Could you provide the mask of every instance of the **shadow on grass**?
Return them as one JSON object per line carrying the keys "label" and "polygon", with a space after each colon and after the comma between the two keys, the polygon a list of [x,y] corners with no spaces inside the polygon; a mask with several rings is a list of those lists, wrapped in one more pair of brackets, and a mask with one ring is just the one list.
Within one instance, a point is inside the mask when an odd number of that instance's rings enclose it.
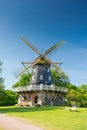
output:
{"label": "shadow on grass", "polygon": [[6,107],[0,107],[0,113],[8,113],[19,112],[17,113],[21,112],[19,113],[24,112],[30,112],[43,111],[48,111],[58,109],[64,109],[64,107],[56,106],[49,106],[35,107],[23,107],[13,106],[10,106]]}
{"label": "shadow on grass", "polygon": [[75,111],[72,110],[68,110],[71,112],[81,112],[78,110],[73,110]]}

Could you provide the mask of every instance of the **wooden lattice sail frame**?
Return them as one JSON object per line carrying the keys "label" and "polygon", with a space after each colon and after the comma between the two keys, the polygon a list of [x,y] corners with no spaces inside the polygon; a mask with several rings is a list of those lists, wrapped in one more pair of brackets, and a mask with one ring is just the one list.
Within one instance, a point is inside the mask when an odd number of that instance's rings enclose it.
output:
{"label": "wooden lattice sail frame", "polygon": [[[34,68],[33,69],[32,77],[30,83],[32,85],[36,84],[37,85],[44,84],[49,85],[53,84],[53,82],[50,70],[51,65],[57,69],[59,73],[61,72],[61,68],[55,63],[48,58],[47,59],[47,55],[57,48],[58,47],[62,45],[64,41],[63,40],[55,44],[42,54],[31,44],[23,38],[21,38],[22,41],[35,52],[39,55],[33,62],[21,62],[25,68],[22,72],[18,73],[17,73],[16,77],[18,77],[24,73],[25,72],[27,72],[30,68]],[[26,65],[26,64],[28,64],[27,68]],[[58,64],[62,64],[60,63],[62,62],[58,63]]]}

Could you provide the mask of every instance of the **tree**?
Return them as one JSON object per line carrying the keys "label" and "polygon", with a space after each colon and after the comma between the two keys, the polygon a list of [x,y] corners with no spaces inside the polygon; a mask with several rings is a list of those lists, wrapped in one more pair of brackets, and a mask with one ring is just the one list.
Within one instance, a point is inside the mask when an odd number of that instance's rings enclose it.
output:
{"label": "tree", "polygon": [[4,87],[5,87],[3,83],[4,83],[4,81],[3,77],[1,77],[2,70],[2,66],[3,62],[2,63],[0,59],[0,100],[1,102],[4,98]]}
{"label": "tree", "polygon": [[18,97],[17,93],[16,93],[11,90],[5,90],[5,96],[4,101],[4,105],[8,106],[9,105],[15,105],[17,102]]}
{"label": "tree", "polygon": [[13,85],[12,88],[16,88],[21,86],[25,86],[26,88],[27,84],[28,86],[30,81],[31,75],[31,73],[27,74],[25,74],[21,75],[21,76],[20,80]]}
{"label": "tree", "polygon": [[61,73],[57,73],[59,72],[56,70],[51,70],[52,80],[53,78],[54,84],[56,87],[59,86],[63,87],[67,87],[69,84],[70,83],[69,78],[67,74],[64,74],[66,73],[62,71]]}
{"label": "tree", "polygon": [[79,106],[83,107],[87,107],[87,84],[82,84],[84,85],[79,86],[77,89],[79,93],[79,99],[78,100]]}
{"label": "tree", "polygon": [[4,90],[3,93],[4,96],[0,99],[0,106],[4,106],[15,105],[17,103],[18,95],[14,92],[11,90]]}
{"label": "tree", "polygon": [[[2,70],[2,66],[3,62],[2,63],[0,59],[0,85],[4,83],[4,81],[3,77],[1,77]],[[3,85],[3,87],[4,87],[4,86]]]}
{"label": "tree", "polygon": [[67,87],[68,87],[69,91],[70,90],[72,89],[77,90],[77,86],[73,84],[69,83]]}
{"label": "tree", "polygon": [[66,97],[68,100],[68,104],[71,104],[76,103],[77,106],[83,107],[87,107],[87,85],[81,85],[80,87],[76,87],[76,86],[71,84],[67,87],[69,88],[69,92],[67,93]]}
{"label": "tree", "polygon": [[76,101],[77,103],[79,95],[78,91],[77,91],[73,89],[71,89],[67,95],[67,99],[70,101]]}
{"label": "tree", "polygon": [[87,93],[87,84],[84,84],[80,86],[78,90],[82,93],[85,93],[83,94]]}

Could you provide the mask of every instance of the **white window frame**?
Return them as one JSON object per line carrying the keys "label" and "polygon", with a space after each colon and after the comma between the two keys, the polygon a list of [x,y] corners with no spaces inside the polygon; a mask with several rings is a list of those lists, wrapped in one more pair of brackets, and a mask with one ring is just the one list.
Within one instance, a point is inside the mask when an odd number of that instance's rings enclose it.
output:
{"label": "white window frame", "polygon": [[48,67],[47,72],[49,72],[49,68]]}
{"label": "white window frame", "polygon": [[35,78],[33,74],[32,79],[33,81]]}
{"label": "white window frame", "polygon": [[40,80],[43,80],[43,75],[40,75]]}
{"label": "white window frame", "polygon": [[34,72],[36,72],[36,68],[34,68]]}
{"label": "white window frame", "polygon": [[49,76],[49,81],[51,81],[51,76]]}

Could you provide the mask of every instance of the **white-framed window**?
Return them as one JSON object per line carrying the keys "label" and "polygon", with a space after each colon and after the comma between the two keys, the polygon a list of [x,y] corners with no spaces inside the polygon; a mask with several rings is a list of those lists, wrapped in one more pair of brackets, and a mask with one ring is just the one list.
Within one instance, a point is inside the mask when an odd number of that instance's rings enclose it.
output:
{"label": "white-framed window", "polygon": [[49,72],[49,68],[48,67],[47,72]]}
{"label": "white-framed window", "polygon": [[51,76],[49,76],[49,81],[51,81]]}
{"label": "white-framed window", "polygon": [[34,72],[36,72],[36,68],[34,68]]}
{"label": "white-framed window", "polygon": [[40,75],[40,80],[43,80],[43,75]]}
{"label": "white-framed window", "polygon": [[35,78],[33,74],[32,79],[33,81]]}

